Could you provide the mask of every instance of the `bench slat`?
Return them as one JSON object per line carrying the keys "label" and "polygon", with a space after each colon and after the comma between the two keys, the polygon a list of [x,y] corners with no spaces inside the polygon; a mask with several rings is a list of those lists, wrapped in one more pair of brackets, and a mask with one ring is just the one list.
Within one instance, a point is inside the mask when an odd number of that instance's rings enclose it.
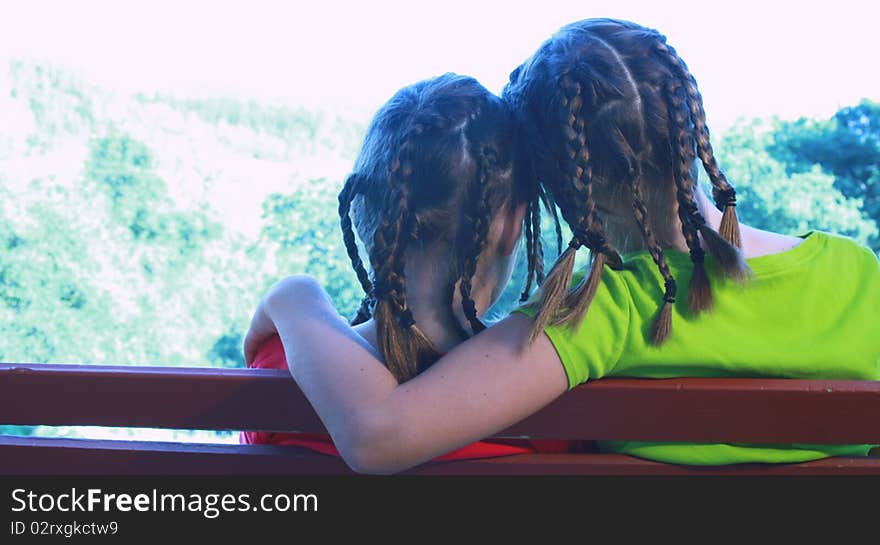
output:
{"label": "bench slat", "polygon": [[[335,475],[352,473],[341,460],[295,447],[240,445],[216,445],[21,437],[0,437],[0,459],[4,459],[4,474],[23,475],[243,475]],[[548,455],[519,455],[495,458],[427,463],[405,473],[416,475],[718,475],[760,476],[765,475],[880,475],[880,458],[833,458],[798,464],[750,464],[716,467],[694,467],[665,464],[615,454],[552,454]]]}
{"label": "bench slat", "polygon": [[[823,381],[727,378],[723,379],[604,379],[582,385],[497,436],[502,437],[528,436],[533,438],[777,443],[880,443],[880,381]],[[259,430],[324,432],[323,424],[286,371],[206,368],[24,364],[0,364],[0,424],[39,425],[85,425],[215,430]]]}

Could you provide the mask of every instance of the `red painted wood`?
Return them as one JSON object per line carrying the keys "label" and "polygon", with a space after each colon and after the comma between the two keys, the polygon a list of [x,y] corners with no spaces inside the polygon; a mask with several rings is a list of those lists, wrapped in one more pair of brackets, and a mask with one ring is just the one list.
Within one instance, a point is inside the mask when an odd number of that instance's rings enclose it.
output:
{"label": "red painted wood", "polygon": [[324,431],[323,425],[288,373],[283,371],[265,370],[167,367],[30,364],[0,364],[0,424],[87,425],[217,430],[259,429],[316,432]]}
{"label": "red painted wood", "polygon": [[[289,475],[335,475],[352,473],[341,460],[294,447],[239,445],[214,445],[69,439],[0,437],[0,459],[4,460],[1,473],[8,475],[256,475],[264,474]],[[549,455],[521,455],[486,459],[428,463],[407,472],[416,475],[739,475],[880,475],[880,458],[834,458],[799,464],[750,464],[716,467],[679,466],[648,461],[622,455],[604,454],[553,454]]]}
{"label": "red painted wood", "polygon": [[[580,386],[498,436],[568,439],[614,439],[725,442],[880,443],[880,381],[813,381],[786,379],[604,379]],[[317,432],[325,428],[286,371],[236,369],[32,364],[0,364],[0,424],[89,425],[231,430],[246,429]]]}
{"label": "red painted wood", "polygon": [[605,379],[583,385],[562,396],[541,411],[521,421],[505,433],[521,433],[550,438],[624,439],[678,441],[781,443],[880,443],[880,381],[816,381],[785,379],[724,379]]}

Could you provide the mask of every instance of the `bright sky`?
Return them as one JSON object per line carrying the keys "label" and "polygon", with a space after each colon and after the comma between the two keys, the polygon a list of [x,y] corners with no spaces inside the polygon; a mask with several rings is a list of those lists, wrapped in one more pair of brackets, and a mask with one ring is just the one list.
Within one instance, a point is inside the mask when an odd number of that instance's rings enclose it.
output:
{"label": "bright sky", "polygon": [[303,2],[229,1],[79,1],[71,2],[32,1],[5,6],[0,28],[0,63],[11,57],[26,57],[70,68],[93,82],[128,92],[162,90],[181,95],[233,95],[288,102],[333,103],[343,107],[373,110],[402,85],[450,70],[475,76],[491,89],[499,92],[510,72],[559,26],[585,17],[606,16],[629,19],[664,32],[693,70],[705,98],[711,127],[725,127],[739,115],[829,115],[840,106],[854,104],[864,97],[880,100],[880,73],[877,69],[876,23],[880,14],[879,2],[840,0],[824,3],[744,0],[725,2],[655,1],[567,1],[555,0],[491,2],[452,0],[431,2],[376,0],[349,2],[322,0]]}

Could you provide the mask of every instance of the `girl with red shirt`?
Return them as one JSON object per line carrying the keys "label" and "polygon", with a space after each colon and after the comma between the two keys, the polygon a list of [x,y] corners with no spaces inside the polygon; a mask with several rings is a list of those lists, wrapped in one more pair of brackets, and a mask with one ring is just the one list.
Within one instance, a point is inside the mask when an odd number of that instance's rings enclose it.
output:
{"label": "girl with red shirt", "polygon": [[[498,299],[509,279],[522,235],[525,230],[528,270],[524,297],[534,282],[543,276],[540,240],[539,203],[543,196],[517,161],[514,121],[506,104],[470,77],[447,74],[400,89],[377,113],[367,131],[362,149],[339,196],[339,215],[345,245],[353,267],[366,295],[352,323],[365,346],[379,356],[399,384],[428,369],[442,354],[485,328],[477,309],[488,309]],[[571,450],[582,446],[573,442],[513,440],[472,443],[436,459],[456,459]],[[340,455],[327,434],[243,432],[242,442],[294,445],[336,456]],[[275,335],[259,346],[245,345],[246,358],[251,368],[287,369],[282,342]],[[356,242],[356,231],[369,257],[369,271],[361,259]]]}

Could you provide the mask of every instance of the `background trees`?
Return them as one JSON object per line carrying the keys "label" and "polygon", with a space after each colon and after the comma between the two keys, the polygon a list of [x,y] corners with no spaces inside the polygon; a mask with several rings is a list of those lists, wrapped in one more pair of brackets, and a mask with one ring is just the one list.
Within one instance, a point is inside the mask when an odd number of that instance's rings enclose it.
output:
{"label": "background trees", "polygon": [[[339,237],[336,195],[357,151],[367,118],[233,99],[113,94],[51,67],[16,61],[3,68],[9,88],[0,88],[0,118],[6,120],[0,138],[0,361],[241,366],[240,344],[254,305],[272,282],[290,273],[307,272],[319,278],[344,314],[352,314],[362,296]],[[792,234],[818,228],[850,236],[880,252],[880,104],[867,100],[840,110],[829,119],[744,120],[715,138],[720,163],[740,191],[739,212],[744,223]],[[514,279],[492,314],[504,315],[521,294],[525,262],[521,258]],[[555,256],[555,238],[549,220],[545,220],[546,259],[549,266]]]}
{"label": "background trees", "polygon": [[[0,239],[0,362],[242,366],[241,343],[254,306],[268,287],[280,277],[297,272],[309,272],[322,282],[343,314],[351,315],[362,298],[340,238],[335,199],[360,144],[368,117],[231,99],[133,95],[123,97],[48,66],[17,61],[0,68]],[[880,103],[866,101],[840,110],[830,119],[745,119],[715,139],[720,163],[739,190],[738,209],[744,223],[789,234],[821,229],[850,236],[880,252]],[[502,317],[518,302],[525,274],[525,260],[521,256],[513,280],[489,316]],[[544,219],[546,267],[555,259],[555,235],[549,218]],[[6,433],[30,433],[31,428],[19,428]],[[54,429],[44,433],[80,433]]]}

